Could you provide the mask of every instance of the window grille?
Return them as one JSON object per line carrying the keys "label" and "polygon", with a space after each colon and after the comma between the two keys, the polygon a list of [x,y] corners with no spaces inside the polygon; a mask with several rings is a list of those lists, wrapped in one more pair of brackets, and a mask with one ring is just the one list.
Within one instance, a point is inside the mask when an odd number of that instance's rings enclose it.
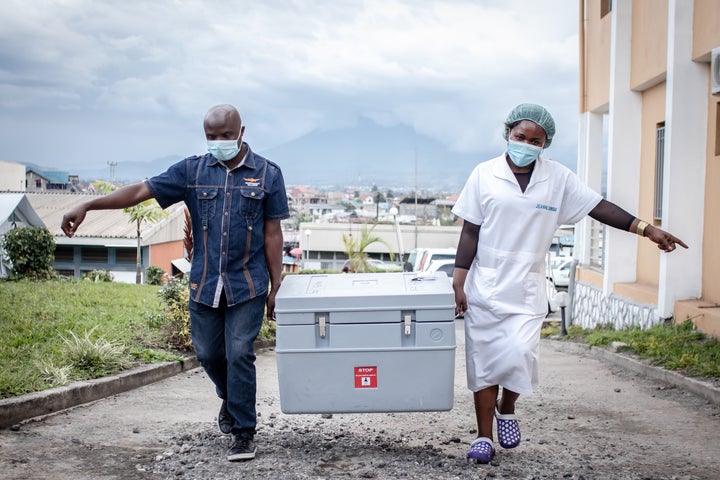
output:
{"label": "window grille", "polygon": [[656,133],[655,176],[654,216],[654,221],[661,221],[662,217],[663,188],[664,166],[664,133],[665,127],[662,123],[657,129]]}
{"label": "window grille", "polygon": [[604,254],[605,226],[601,223],[591,218],[590,223],[591,232],[590,245],[590,267],[594,269],[601,270],[604,268]]}

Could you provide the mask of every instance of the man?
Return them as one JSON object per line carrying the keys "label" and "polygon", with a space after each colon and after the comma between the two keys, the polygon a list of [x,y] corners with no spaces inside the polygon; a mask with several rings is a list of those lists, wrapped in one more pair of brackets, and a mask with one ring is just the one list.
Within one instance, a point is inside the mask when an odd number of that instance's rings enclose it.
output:
{"label": "man", "polygon": [[146,181],[128,186],[78,206],[63,217],[62,230],[71,238],[89,210],[127,208],[154,197],[163,208],[183,200],[191,215],[194,244],[193,261],[190,276],[190,298],[189,307],[193,344],[198,358],[223,401],[218,420],[220,431],[233,434],[233,441],[226,455],[229,461],[249,460],[255,457],[256,400],[256,377],[253,343],[261,327],[265,305],[269,319],[274,317],[275,300],[281,279],[283,241],[280,221],[289,215],[283,175],[277,165],[254,153],[243,139],[244,130],[238,110],[229,105],[217,105],[208,111],[203,122],[209,154],[190,157],[172,166],[165,172]]}

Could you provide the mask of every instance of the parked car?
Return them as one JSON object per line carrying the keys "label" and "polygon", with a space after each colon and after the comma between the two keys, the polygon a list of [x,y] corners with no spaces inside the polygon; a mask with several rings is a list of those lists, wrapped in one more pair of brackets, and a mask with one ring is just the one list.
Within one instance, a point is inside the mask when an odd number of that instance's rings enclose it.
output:
{"label": "parked car", "polygon": [[409,266],[408,271],[418,271],[420,263],[422,259],[424,252],[428,249],[424,248],[415,248],[410,252],[407,263]]}
{"label": "parked car", "polygon": [[557,300],[557,290],[551,280],[547,278],[546,283],[548,303],[548,314],[545,316],[549,316],[552,313],[556,312],[559,308]]}
{"label": "parked car", "polygon": [[[367,260],[369,271],[400,271],[401,267],[396,264],[383,262],[383,261],[371,258]],[[351,271],[351,262],[348,258],[343,264],[342,271]]]}
{"label": "parked car", "polygon": [[553,284],[557,288],[567,288],[569,285],[569,281],[570,269],[573,259],[572,257],[559,256],[550,260],[549,271],[549,277]]}
{"label": "parked car", "polygon": [[454,269],[455,259],[447,260],[449,259],[439,260],[433,261],[430,265],[426,270],[426,272],[433,273],[439,271],[445,272],[449,278],[452,278]]}
{"label": "parked car", "polygon": [[419,271],[426,271],[433,261],[442,260],[455,260],[456,254],[456,248],[429,248],[424,251],[418,267],[414,270]]}

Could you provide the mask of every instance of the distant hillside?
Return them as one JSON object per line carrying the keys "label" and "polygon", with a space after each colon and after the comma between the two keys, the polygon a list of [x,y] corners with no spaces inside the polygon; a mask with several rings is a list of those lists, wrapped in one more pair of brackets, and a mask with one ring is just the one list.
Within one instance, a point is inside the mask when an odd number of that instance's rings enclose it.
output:
{"label": "distant hillside", "polygon": [[353,127],[334,130],[315,131],[295,140],[260,153],[279,164],[289,185],[318,185],[331,184],[344,186],[355,185],[414,188],[415,182],[415,160],[417,151],[417,184],[422,188],[456,190],[461,187],[471,170],[481,160],[481,156],[451,152],[442,144],[425,136],[417,134],[407,126],[382,127],[369,120],[363,120]]}
{"label": "distant hillside", "polygon": [[[467,177],[477,163],[495,156],[500,152],[492,151],[475,154],[464,154],[450,151],[445,145],[426,136],[415,133],[412,128],[405,126],[384,127],[364,118],[355,126],[333,130],[318,130],[276,147],[257,152],[281,166],[288,186],[304,185],[340,189],[347,187],[369,188],[374,185],[381,189],[396,189],[413,190],[417,180],[418,189],[459,193]],[[162,172],[171,165],[180,160],[180,156],[168,156],[150,161],[118,162],[115,168],[115,181],[125,183],[139,181]],[[110,168],[107,164],[95,168],[86,168],[69,172],[80,175],[82,181],[99,179],[110,180]]]}
{"label": "distant hillside", "polygon": [[[148,161],[136,161],[118,162],[114,169],[114,177],[116,182],[123,183],[130,183],[142,180],[156,175],[164,171],[173,164],[182,159],[180,156],[168,156]],[[70,173],[79,175],[83,182],[98,180],[110,180],[110,165],[103,165],[96,167],[73,169]]]}

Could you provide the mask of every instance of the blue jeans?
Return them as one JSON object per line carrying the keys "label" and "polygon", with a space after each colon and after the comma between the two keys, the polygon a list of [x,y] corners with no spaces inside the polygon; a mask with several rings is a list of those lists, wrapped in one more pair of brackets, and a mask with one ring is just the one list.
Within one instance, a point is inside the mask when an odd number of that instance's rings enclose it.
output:
{"label": "blue jeans", "polygon": [[232,433],[250,439],[255,435],[256,421],[256,385],[255,356],[253,344],[260,330],[264,314],[266,295],[261,295],[245,302],[229,307],[223,293],[218,309],[190,300],[189,307],[193,345],[198,359],[209,377],[215,385],[218,396],[226,400],[229,412],[235,421]]}

